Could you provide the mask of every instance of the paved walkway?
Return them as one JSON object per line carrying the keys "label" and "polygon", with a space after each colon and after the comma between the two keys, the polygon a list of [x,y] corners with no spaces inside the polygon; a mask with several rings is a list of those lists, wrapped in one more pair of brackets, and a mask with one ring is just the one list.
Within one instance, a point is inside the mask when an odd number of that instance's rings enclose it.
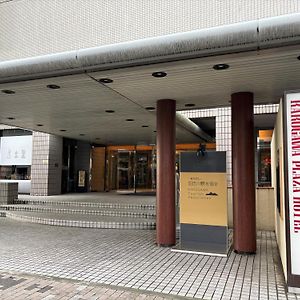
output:
{"label": "paved walkway", "polygon": [[0,217],[0,268],[5,271],[18,272],[65,279],[80,280],[84,284],[107,284],[116,287],[123,287],[137,289],[141,292],[156,292],[173,296],[182,296],[217,300],[238,299],[300,299],[295,295],[286,293],[283,275],[274,234],[270,232],[258,232],[258,250],[256,256],[242,256],[231,253],[228,259],[224,258],[171,252],[169,248],[160,248],[155,245],[155,231],[89,229],[46,226],[18,222]]}
{"label": "paved walkway", "polygon": [[89,283],[85,283],[68,280],[59,280],[51,278],[17,273],[6,272],[0,271],[0,299],[11,300],[37,300],[41,299],[46,300],[54,299],[61,300],[74,299],[81,300],[128,299],[160,300],[169,299],[183,299],[183,297],[173,297],[152,292],[142,292],[137,290],[101,285],[97,285]]}

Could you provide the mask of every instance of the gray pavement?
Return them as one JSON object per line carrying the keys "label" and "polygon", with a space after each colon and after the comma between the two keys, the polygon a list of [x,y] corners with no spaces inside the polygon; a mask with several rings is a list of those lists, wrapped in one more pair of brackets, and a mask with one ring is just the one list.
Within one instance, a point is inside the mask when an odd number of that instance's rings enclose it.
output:
{"label": "gray pavement", "polygon": [[[160,248],[155,245],[155,231],[122,230],[71,228],[48,226],[26,223],[21,223],[5,218],[0,218],[0,269],[11,272],[24,273],[39,276],[49,276],[57,279],[78,280],[84,285],[110,285],[113,290],[123,287],[137,289],[140,293],[155,292],[173,297],[180,296],[208,299],[278,299],[300,299],[295,295],[286,293],[283,275],[276,243],[274,232],[258,232],[258,247],[257,256],[242,256],[231,253],[228,259],[224,258],[171,252],[169,248]],[[86,299],[75,296],[66,295],[64,299]],[[125,295],[119,298],[127,299]],[[49,299],[61,299],[51,297]]]}

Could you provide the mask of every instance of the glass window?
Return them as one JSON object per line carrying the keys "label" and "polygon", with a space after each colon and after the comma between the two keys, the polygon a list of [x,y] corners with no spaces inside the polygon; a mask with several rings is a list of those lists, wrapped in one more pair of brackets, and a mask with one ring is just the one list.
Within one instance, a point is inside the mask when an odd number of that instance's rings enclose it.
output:
{"label": "glass window", "polygon": [[258,130],[257,147],[257,182],[258,186],[263,187],[267,187],[271,186],[271,146],[272,130]]}
{"label": "glass window", "polygon": [[0,166],[0,179],[22,180],[30,180],[31,174],[31,166]]}

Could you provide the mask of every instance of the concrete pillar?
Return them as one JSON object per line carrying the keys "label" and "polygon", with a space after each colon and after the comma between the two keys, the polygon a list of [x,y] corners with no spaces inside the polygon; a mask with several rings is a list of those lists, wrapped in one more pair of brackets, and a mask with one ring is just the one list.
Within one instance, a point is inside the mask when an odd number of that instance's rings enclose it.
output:
{"label": "concrete pillar", "polygon": [[233,203],[233,225],[234,231],[233,236],[234,246],[235,253],[246,254],[256,253],[256,219],[255,196],[255,169],[254,128],[253,94],[249,92],[240,92],[232,94],[231,98],[232,120],[232,171]]}
{"label": "concrete pillar", "polygon": [[160,246],[171,246],[175,244],[176,240],[175,206],[175,153],[176,149],[175,140],[176,140],[175,133],[176,101],[166,99],[168,100],[161,100],[157,101],[157,197],[157,203],[156,207],[157,213],[157,222],[156,226],[157,238],[157,244]]}
{"label": "concrete pillar", "polygon": [[56,195],[61,194],[62,161],[63,141],[62,137],[44,133],[38,132],[33,132],[32,160],[31,171],[31,189],[30,194],[37,196],[43,196]]}

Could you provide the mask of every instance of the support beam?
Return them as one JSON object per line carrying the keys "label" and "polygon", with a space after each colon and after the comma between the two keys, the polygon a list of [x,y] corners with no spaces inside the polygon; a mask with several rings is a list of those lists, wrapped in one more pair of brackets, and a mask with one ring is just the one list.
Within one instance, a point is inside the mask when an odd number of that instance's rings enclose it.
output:
{"label": "support beam", "polygon": [[175,204],[175,146],[176,148],[175,139],[175,133],[176,124],[175,126],[176,110],[176,101],[167,99],[168,100],[161,100],[157,101],[157,197],[157,203],[156,207],[157,213],[157,223],[156,227],[157,237],[157,244],[160,246],[171,246],[175,244],[176,240]]}
{"label": "support beam", "polygon": [[233,236],[234,244],[233,246],[236,253],[245,254],[251,254],[256,252],[256,219],[255,196],[255,174],[254,139],[254,123],[253,100],[253,94],[249,92],[241,92],[232,94],[231,98],[232,120],[232,169],[233,191],[233,225],[234,231]]}

